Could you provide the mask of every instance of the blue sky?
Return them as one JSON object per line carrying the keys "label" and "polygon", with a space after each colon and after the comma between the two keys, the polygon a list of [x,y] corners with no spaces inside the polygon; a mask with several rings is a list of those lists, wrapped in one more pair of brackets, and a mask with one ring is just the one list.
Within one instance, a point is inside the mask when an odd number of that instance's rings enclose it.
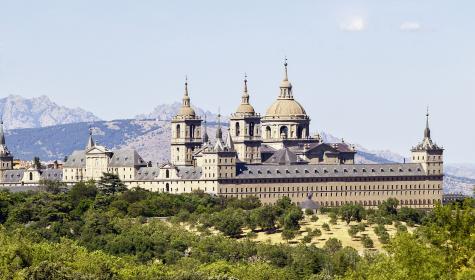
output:
{"label": "blue sky", "polygon": [[473,142],[475,137],[473,109],[475,98],[475,1],[402,0],[372,1],[243,1],[85,1],[43,1],[0,0],[0,95],[17,94],[27,97],[47,95],[61,105],[84,108],[105,119],[125,118],[151,111],[157,104],[181,101],[184,77],[188,74],[192,103],[206,109],[231,113],[238,105],[242,88],[243,73],[248,72],[251,101],[262,114],[278,95],[278,86],[283,74],[282,64],[285,54],[289,60],[289,75],[294,87],[294,95],[304,106],[311,117],[313,131],[322,130],[374,149],[387,149],[407,155],[410,147],[421,140],[426,106],[430,106],[433,138],[446,148],[446,159],[450,162],[473,162],[475,157]]}

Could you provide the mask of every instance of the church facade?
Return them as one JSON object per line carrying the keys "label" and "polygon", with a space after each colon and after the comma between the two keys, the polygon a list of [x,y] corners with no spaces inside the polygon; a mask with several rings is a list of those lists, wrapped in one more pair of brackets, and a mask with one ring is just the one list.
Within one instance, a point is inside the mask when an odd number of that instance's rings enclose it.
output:
{"label": "church facade", "polygon": [[432,141],[427,113],[423,141],[411,149],[412,163],[370,164],[355,164],[356,147],[347,143],[324,143],[319,135],[310,135],[310,118],[301,104],[295,100],[288,76],[287,63],[285,63],[285,74],[280,86],[279,95],[263,116],[257,113],[251,104],[246,77],[240,104],[235,112],[230,116],[229,128],[224,133],[220,123],[214,141],[210,141],[205,123],[192,107],[186,81],[182,107],[171,122],[171,144],[170,161],[159,165],[153,165],[144,161],[135,150],[110,150],[96,143],[91,133],[84,150],[73,152],[65,161],[63,169],[29,170],[12,170],[13,158],[6,146],[2,129],[0,140],[0,185],[7,186],[35,185],[41,180],[60,180],[70,185],[80,181],[97,180],[105,173],[115,173],[130,188],[139,187],[158,192],[181,193],[200,191],[221,196],[242,198],[256,195],[263,203],[272,204],[285,195],[296,203],[301,203],[310,197],[317,205],[329,207],[347,204],[360,204],[368,208],[375,207],[389,198],[396,198],[402,206],[418,208],[431,208],[442,201],[443,176],[443,149]]}

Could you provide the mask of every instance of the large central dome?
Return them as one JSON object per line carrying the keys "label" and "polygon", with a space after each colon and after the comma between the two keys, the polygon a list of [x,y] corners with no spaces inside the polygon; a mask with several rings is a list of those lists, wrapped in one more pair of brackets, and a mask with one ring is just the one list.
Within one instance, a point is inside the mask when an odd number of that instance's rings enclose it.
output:
{"label": "large central dome", "polygon": [[270,106],[266,113],[267,118],[268,117],[301,117],[306,116],[306,113],[302,105],[298,102],[293,99],[278,99]]}
{"label": "large central dome", "polygon": [[266,117],[271,118],[296,118],[294,117],[302,118],[306,118],[306,112],[302,105],[293,98],[292,88],[292,84],[288,81],[287,67],[287,63],[285,63],[285,76],[283,80],[280,85],[280,94],[278,98],[269,108],[266,113]]}

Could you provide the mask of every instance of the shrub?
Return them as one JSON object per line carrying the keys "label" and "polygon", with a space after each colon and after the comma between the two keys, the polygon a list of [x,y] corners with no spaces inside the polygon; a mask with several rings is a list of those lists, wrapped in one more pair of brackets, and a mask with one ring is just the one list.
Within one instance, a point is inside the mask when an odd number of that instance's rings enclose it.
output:
{"label": "shrub", "polygon": [[303,237],[302,242],[303,243],[311,243],[313,237],[311,233],[309,233],[309,234]]}
{"label": "shrub", "polygon": [[308,216],[312,216],[314,213],[315,212],[311,209],[305,209],[305,214]]}
{"label": "shrub", "polygon": [[379,240],[382,244],[386,244],[389,243],[390,237],[387,231],[382,232],[379,236]]}
{"label": "shrub", "polygon": [[334,225],[337,224],[337,217],[336,213],[332,212],[329,214],[330,219],[330,223]]}
{"label": "shrub", "polygon": [[374,233],[375,231],[376,235],[380,236],[382,233],[387,232],[385,226],[383,224],[379,224],[374,228]]}
{"label": "shrub", "polygon": [[317,222],[318,220],[318,216],[316,215],[312,215],[310,219],[311,222]]}
{"label": "shrub", "polygon": [[330,231],[330,227],[327,223],[323,223],[325,224],[322,224],[322,228],[326,231]]}
{"label": "shrub", "polygon": [[251,231],[247,233],[246,236],[247,238],[252,239],[256,238],[257,237],[257,233],[253,232],[255,231]]}
{"label": "shrub", "polygon": [[366,224],[362,222],[358,224],[357,227],[360,232],[362,232],[366,230]]}
{"label": "shrub", "polygon": [[296,234],[296,232],[294,230],[284,229],[281,234],[282,238],[283,239],[288,241],[294,238],[295,238]]}
{"label": "shrub", "polygon": [[341,241],[335,238],[329,238],[325,243],[324,248],[323,246],[324,250],[325,250],[330,253],[335,253],[340,250],[342,249],[342,245]]}
{"label": "shrub", "polygon": [[373,248],[374,246],[374,244],[371,238],[367,235],[363,235],[361,239],[361,241],[363,245],[364,248]]}
{"label": "shrub", "polygon": [[320,229],[316,228],[315,230],[314,228],[313,235],[316,236],[317,236],[317,237],[322,235],[322,233]]}
{"label": "shrub", "polygon": [[355,237],[358,234],[359,230],[357,226],[351,226],[348,230],[348,232],[351,237]]}
{"label": "shrub", "polygon": [[398,224],[396,228],[398,232],[407,232],[407,227],[405,225],[401,224]]}

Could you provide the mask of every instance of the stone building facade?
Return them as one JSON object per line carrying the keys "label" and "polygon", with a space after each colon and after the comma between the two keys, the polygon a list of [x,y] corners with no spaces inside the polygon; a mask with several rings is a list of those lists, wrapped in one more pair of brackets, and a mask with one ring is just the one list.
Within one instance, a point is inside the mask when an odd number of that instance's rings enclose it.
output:
{"label": "stone building facade", "polygon": [[91,132],[84,150],[73,152],[67,159],[62,169],[30,170],[13,170],[11,166],[13,158],[6,147],[3,130],[0,130],[0,162],[1,186],[17,186],[38,184],[39,180],[60,180],[70,185],[80,181],[99,180],[103,173],[115,173],[130,188],[139,187],[159,192],[182,193],[201,191],[215,195],[241,198],[256,195],[263,203],[271,204],[285,195],[298,204],[312,198],[312,204],[331,207],[347,204],[360,204],[366,207],[375,207],[389,198],[395,198],[404,206],[419,208],[430,208],[442,201],[443,163],[443,149],[432,141],[427,114],[423,140],[411,150],[412,163],[371,164],[356,164],[354,159],[357,152],[353,145],[346,143],[324,143],[319,136],[312,137],[309,132],[310,118],[301,104],[295,100],[288,74],[288,66],[286,61],[284,76],[277,99],[262,117],[251,106],[246,77],[240,105],[230,117],[229,129],[224,134],[219,124],[214,142],[209,141],[205,124],[202,128],[202,119],[193,111],[186,81],[182,107],[172,121],[170,162],[154,165],[145,162],[135,150],[110,150],[96,143]]}

